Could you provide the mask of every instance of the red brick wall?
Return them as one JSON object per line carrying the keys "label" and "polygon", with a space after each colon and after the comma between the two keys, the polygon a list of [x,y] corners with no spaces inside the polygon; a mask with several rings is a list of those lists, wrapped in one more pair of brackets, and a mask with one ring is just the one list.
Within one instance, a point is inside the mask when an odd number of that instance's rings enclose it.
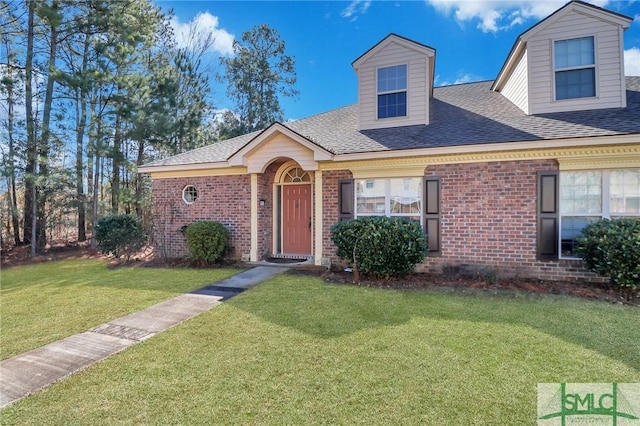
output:
{"label": "red brick wall", "polygon": [[261,259],[265,258],[272,254],[273,250],[273,211],[275,199],[273,195],[275,174],[283,162],[277,162],[268,166],[264,173],[258,175],[258,199],[265,200],[265,206],[258,206],[258,224],[259,228],[258,235],[258,258]]}
{"label": "red brick wall", "polygon": [[[200,220],[218,221],[225,225],[230,233],[230,245],[232,249],[229,258],[240,258],[244,254],[249,254],[250,248],[250,179],[248,175],[241,176],[225,176],[186,178],[153,179],[153,239],[159,255],[169,257],[183,257],[189,254],[185,239],[180,231],[181,227]],[[188,185],[194,185],[198,192],[198,196],[194,204],[186,204],[182,197],[182,189]]]}
{"label": "red brick wall", "polygon": [[[440,165],[428,166],[426,176],[439,176],[441,183],[441,253],[428,256],[424,263],[418,266],[419,271],[442,272],[454,267],[491,268],[496,274],[504,276],[514,275],[546,279],[578,279],[601,280],[585,269],[580,261],[565,260],[550,262],[541,262],[536,259],[536,204],[537,172],[543,170],[556,170],[558,165],[552,160]],[[184,237],[179,231],[180,227],[198,220],[216,220],[224,224],[230,230],[232,251],[230,257],[239,258],[250,253],[250,176],[241,176],[159,179],[153,180],[154,240],[161,253],[169,257],[179,257],[188,255]],[[335,263],[341,263],[335,255],[336,248],[331,239],[331,227],[338,222],[338,180],[353,178],[349,170],[323,172],[323,256]],[[258,207],[259,232],[258,237],[259,259],[271,254],[273,247],[273,180],[280,163],[273,163],[258,178],[258,199],[265,199],[265,205]],[[182,189],[187,185],[194,185],[198,190],[198,198],[194,204],[188,205],[182,201]]]}
{"label": "red brick wall", "polygon": [[[500,276],[522,276],[548,280],[571,279],[599,280],[596,276],[585,269],[580,261],[563,260],[552,262],[541,262],[536,259],[537,206],[536,201],[537,171],[558,169],[557,161],[552,160],[518,161],[428,166],[425,175],[441,177],[441,253],[429,256],[417,269],[421,271],[442,272],[452,268],[479,269],[488,268]],[[324,172],[324,257],[330,258],[332,262],[342,263],[335,255],[336,249],[331,240],[330,228],[338,221],[338,180],[352,177],[349,171]]]}
{"label": "red brick wall", "polygon": [[565,260],[553,262],[539,262],[536,257],[537,217],[537,171],[558,169],[556,160],[516,161],[428,166],[426,176],[439,176],[441,180],[441,254],[429,257],[419,269],[440,272],[448,266],[467,265],[492,268],[499,276],[523,276],[542,279],[592,279],[596,276],[581,266],[583,262]]}
{"label": "red brick wall", "polygon": [[331,227],[338,223],[339,219],[339,211],[338,204],[339,200],[338,191],[338,181],[352,178],[352,173],[348,170],[341,170],[339,171],[324,171],[322,176],[323,180],[323,219],[323,257],[328,258],[333,262],[340,262],[335,254],[336,247],[331,238]]}

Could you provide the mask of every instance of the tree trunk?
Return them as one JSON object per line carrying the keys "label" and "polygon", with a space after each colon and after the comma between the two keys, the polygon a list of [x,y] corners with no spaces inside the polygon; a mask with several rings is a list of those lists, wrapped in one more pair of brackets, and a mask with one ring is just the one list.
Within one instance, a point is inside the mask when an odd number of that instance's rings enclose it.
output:
{"label": "tree trunk", "polygon": [[21,245],[22,243],[20,236],[20,224],[17,203],[17,199],[15,177],[15,171],[12,171],[13,176],[10,177],[11,181],[10,195],[10,199],[11,216],[13,231],[14,241],[15,245]]}
{"label": "tree trunk", "polygon": [[[40,168],[40,175],[42,179],[42,187],[37,202],[37,251],[41,253],[44,252],[47,240],[46,231],[46,204],[49,194],[48,183],[49,169],[48,165],[49,157],[50,122],[53,97],[53,91],[55,80],[54,74],[58,33],[56,24],[50,17],[50,46],[48,62],[48,68],[47,83],[43,110],[42,127],[39,150]],[[57,0],[54,0],[52,4],[52,9],[57,12],[58,4]]]}
{"label": "tree trunk", "polygon": [[[77,98],[77,106],[79,106],[79,117],[77,122],[76,135],[76,160],[75,164],[76,180],[76,193],[78,213],[77,230],[79,242],[86,241],[86,195],[84,191],[84,175],[83,171],[84,161],[84,155],[83,150],[87,116],[87,92],[84,80],[79,87],[79,98]],[[85,34],[85,38],[83,46],[83,55],[81,72],[84,78],[86,74],[88,64],[89,44],[89,36]]]}
{"label": "tree trunk", "polygon": [[119,212],[120,179],[120,172],[122,137],[120,117],[117,117],[115,124],[114,145],[113,149],[112,164],[113,169],[111,187],[111,210],[114,215]]}
{"label": "tree trunk", "polygon": [[[135,185],[135,197],[136,215],[141,219],[143,215],[142,202],[142,194],[143,190],[142,185],[142,181],[139,174],[135,178],[136,187]],[[142,165],[144,160],[144,141],[140,140],[138,143],[138,150],[136,164],[138,167]]]}
{"label": "tree trunk", "polygon": [[[7,119],[8,143],[8,174],[7,178],[8,198],[8,203],[14,242],[15,245],[21,245],[20,232],[20,228],[17,201],[15,166],[14,119],[15,121],[14,110],[15,103],[14,94],[14,82],[12,74],[9,74],[9,81],[6,85],[7,93],[8,114]],[[9,58],[9,46],[7,41],[6,51]],[[7,67],[8,72],[12,73],[11,67]]]}
{"label": "tree trunk", "polygon": [[25,243],[33,243],[32,239],[33,209],[33,201],[35,193],[35,175],[37,159],[37,145],[35,135],[35,126],[33,114],[33,90],[32,86],[33,72],[34,19],[35,11],[35,5],[34,1],[28,1],[27,38],[27,43],[25,65],[25,112],[27,136],[26,151],[25,178],[24,222],[24,239]]}
{"label": "tree trunk", "polygon": [[95,159],[94,164],[95,164],[95,168],[93,186],[92,214],[92,221],[93,227],[91,237],[91,248],[96,250],[97,246],[97,242],[95,236],[95,227],[97,223],[98,217],[98,197],[99,191],[100,169],[100,159],[99,150],[96,149]]}

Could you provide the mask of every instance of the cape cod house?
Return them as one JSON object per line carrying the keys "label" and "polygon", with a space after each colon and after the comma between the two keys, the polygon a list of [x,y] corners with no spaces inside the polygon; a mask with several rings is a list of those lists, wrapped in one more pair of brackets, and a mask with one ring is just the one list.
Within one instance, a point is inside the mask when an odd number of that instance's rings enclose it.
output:
{"label": "cape cod house", "polygon": [[264,131],[248,134],[148,164],[139,169],[152,177],[155,240],[159,250],[171,258],[188,254],[181,227],[199,220],[221,221],[230,231],[233,258],[256,261],[272,256],[312,257],[317,266],[337,261],[330,228],[341,220],[368,215],[404,216],[420,222],[428,236],[429,254],[419,269],[437,271],[446,266],[466,264],[489,266],[500,272],[547,279],[574,279],[591,277],[574,254],[575,237],[587,223],[607,217],[640,216],[640,77],[624,77],[623,33],[633,19],[580,1],[572,1],[519,36],[495,80],[434,88],[435,49],[392,33],[352,62],[358,81],[358,103],[290,123],[274,123]]}

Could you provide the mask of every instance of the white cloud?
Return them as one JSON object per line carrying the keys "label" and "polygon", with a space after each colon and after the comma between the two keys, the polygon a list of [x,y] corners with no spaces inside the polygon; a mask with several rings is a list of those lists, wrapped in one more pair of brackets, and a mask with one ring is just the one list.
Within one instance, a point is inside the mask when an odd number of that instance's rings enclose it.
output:
{"label": "white cloud", "polygon": [[459,71],[455,80],[451,81],[447,80],[442,81],[439,75],[436,75],[434,85],[438,87],[445,86],[461,84],[479,81],[483,79],[476,75],[462,71]]}
{"label": "white cloud", "polygon": [[212,41],[211,46],[208,50],[224,55],[233,55],[233,47],[234,35],[219,27],[219,18],[207,12],[203,12],[198,14],[193,20],[185,23],[181,22],[177,17],[172,18],[171,23],[174,30],[176,43],[178,47],[185,48],[193,47],[194,40],[192,40],[194,35],[201,40],[211,37]]}
{"label": "white cloud", "polygon": [[640,76],[640,48],[636,47],[633,47],[629,49],[624,51],[624,57],[625,75],[630,76]]}
{"label": "white cloud", "polygon": [[470,74],[463,74],[456,79],[453,84],[460,84],[467,83],[479,80],[472,75]]}
{"label": "white cloud", "polygon": [[341,17],[346,18],[352,18],[351,21],[357,20],[357,15],[366,13],[371,3],[371,0],[352,0],[350,4],[344,9],[340,13]]}
{"label": "white cloud", "polygon": [[[477,27],[484,32],[496,32],[509,29],[517,25],[521,25],[529,18],[541,19],[546,17],[567,3],[567,0],[489,0],[424,0],[439,12],[448,16],[453,12],[456,21],[462,24],[468,22],[477,22]],[[603,8],[610,0],[591,0],[588,2]]]}

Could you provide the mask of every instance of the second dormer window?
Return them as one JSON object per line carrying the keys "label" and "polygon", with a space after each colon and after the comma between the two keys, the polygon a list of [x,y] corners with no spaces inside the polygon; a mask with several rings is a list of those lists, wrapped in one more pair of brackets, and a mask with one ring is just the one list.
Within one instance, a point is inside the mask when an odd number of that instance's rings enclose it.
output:
{"label": "second dormer window", "polygon": [[407,64],[388,67],[378,68],[377,73],[378,112],[376,116],[380,119],[395,117],[403,117],[407,115]]}
{"label": "second dormer window", "polygon": [[554,46],[555,80],[555,99],[557,100],[593,97],[596,95],[596,84],[594,36],[572,39],[555,41]]}

